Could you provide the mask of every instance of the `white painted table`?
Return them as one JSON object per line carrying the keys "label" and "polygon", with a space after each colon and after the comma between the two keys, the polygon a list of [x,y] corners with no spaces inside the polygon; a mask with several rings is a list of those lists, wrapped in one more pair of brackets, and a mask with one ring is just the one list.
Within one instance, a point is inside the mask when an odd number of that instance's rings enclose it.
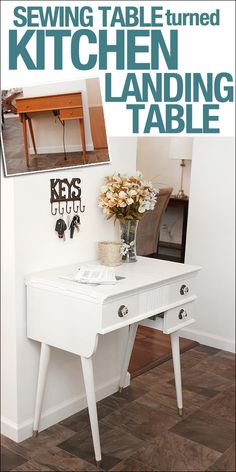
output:
{"label": "white painted table", "polygon": [[142,257],[138,257],[138,263],[127,263],[117,267],[116,274],[123,278],[119,280],[116,285],[108,285],[90,286],[64,279],[63,276],[74,273],[78,270],[79,264],[72,266],[54,269],[30,275],[26,278],[27,292],[27,336],[31,339],[41,342],[41,350],[33,432],[34,437],[38,434],[39,424],[51,347],[56,347],[81,356],[82,367],[86,392],[95,456],[97,463],[101,462],[101,453],[92,362],[93,355],[97,348],[99,336],[129,325],[129,334],[120,377],[119,389],[123,389],[138,324],[144,320],[157,315],[155,320],[156,328],[171,336],[171,340],[178,410],[181,416],[183,411],[179,345],[179,330],[195,322],[193,316],[194,302],[196,298],[194,287],[195,276],[200,269],[199,267]]}

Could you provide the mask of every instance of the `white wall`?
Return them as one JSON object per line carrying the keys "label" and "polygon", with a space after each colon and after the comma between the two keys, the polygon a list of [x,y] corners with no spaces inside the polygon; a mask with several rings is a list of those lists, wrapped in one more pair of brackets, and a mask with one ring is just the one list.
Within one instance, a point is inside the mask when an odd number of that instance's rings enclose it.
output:
{"label": "white wall", "polygon": [[202,269],[198,277],[197,286],[198,297],[196,323],[191,330],[186,330],[186,336],[208,345],[231,351],[235,350],[235,321],[234,298],[235,289],[234,276],[234,263],[235,259],[234,246],[235,242],[234,181],[234,138],[194,138],[191,185],[186,254],[186,263],[201,265]]}
{"label": "white wall", "polygon": [[5,295],[1,300],[1,310],[2,314],[1,319],[1,372],[3,381],[1,383],[1,408],[4,418],[10,424],[15,421],[17,414],[17,389],[8,387],[16,385],[17,365],[16,340],[15,305],[15,232],[14,209],[14,184],[13,180],[9,180],[3,179],[1,189],[2,198],[1,201],[1,212],[3,223],[1,230],[2,235],[1,244],[1,269],[2,291]]}
{"label": "white wall", "polygon": [[[169,158],[171,141],[171,137],[139,137],[137,147],[137,169],[141,171],[145,178],[152,180],[152,182],[162,187],[170,186],[173,187],[173,193],[176,194],[180,188],[180,182],[181,174],[180,161]],[[189,195],[191,171],[191,161],[186,161],[184,170],[183,187],[186,194]],[[185,139],[180,137],[179,139]]]}
{"label": "white wall", "polygon": [[88,100],[88,105],[89,107],[93,107],[102,106],[102,99],[100,85],[99,78],[89,78],[91,79],[86,79],[87,94]]}
{"label": "white wall", "polygon": [[[104,176],[112,174],[115,170],[128,173],[135,173],[136,145],[136,138],[110,138],[109,143],[112,164],[107,165],[65,170],[13,177],[3,179],[3,197],[5,206],[3,244],[4,250],[3,271],[4,276],[3,333],[3,359],[5,363],[3,371],[2,412],[3,418],[2,433],[17,441],[21,440],[31,435],[39,355],[39,343],[26,339],[26,314],[24,278],[28,273],[53,267],[96,258],[97,250],[97,241],[105,239],[114,239],[118,237],[118,231],[112,221],[107,221],[97,206],[97,196]],[[76,356],[55,349],[51,359],[41,425],[44,428],[72,414],[85,406],[85,395],[79,360]],[[73,241],[67,238],[66,242],[59,240],[54,230],[56,218],[50,214],[50,178],[64,178],[81,177],[82,200],[87,210],[81,216],[81,229],[79,235],[75,234]],[[95,379],[98,398],[108,395],[117,389],[121,358],[121,354],[127,331],[125,329],[100,338],[95,360]],[[104,369],[104,359],[106,359],[106,369]]]}
{"label": "white wall", "polygon": [[[63,152],[63,142],[62,133],[63,129],[61,124],[58,119],[54,117],[52,111],[48,112],[44,112],[31,115],[33,126],[37,150],[38,154]],[[40,96],[76,92],[82,92],[86,145],[87,151],[91,151],[94,149],[92,140],[89,117],[87,91],[86,84],[86,80],[77,80],[75,81],[68,81],[55,83],[41,84],[37,86],[27,87],[23,88],[23,96],[26,97]],[[82,151],[82,149],[79,122],[78,120],[69,120],[65,122],[65,145],[68,152]],[[30,146],[30,153],[34,153],[32,146]],[[31,144],[30,135],[29,137],[29,143]]]}

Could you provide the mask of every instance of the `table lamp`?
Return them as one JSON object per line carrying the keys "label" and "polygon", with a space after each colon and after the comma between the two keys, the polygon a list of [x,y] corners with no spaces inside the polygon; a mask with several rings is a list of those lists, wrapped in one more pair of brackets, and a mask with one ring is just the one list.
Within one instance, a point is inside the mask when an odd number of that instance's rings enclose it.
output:
{"label": "table lamp", "polygon": [[184,193],[183,184],[183,177],[184,167],[186,166],[185,161],[186,160],[192,160],[192,154],[193,138],[181,137],[177,137],[179,138],[171,138],[170,150],[169,157],[171,159],[176,159],[180,160],[181,173],[180,190],[178,191],[177,198],[182,199],[186,199],[187,197],[188,196]]}

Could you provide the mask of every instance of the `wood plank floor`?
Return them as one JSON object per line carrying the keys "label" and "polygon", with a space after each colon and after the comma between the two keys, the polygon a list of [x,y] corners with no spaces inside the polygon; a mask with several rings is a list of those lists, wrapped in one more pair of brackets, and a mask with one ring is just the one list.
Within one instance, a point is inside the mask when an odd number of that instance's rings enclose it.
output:
{"label": "wood plank floor", "polygon": [[[134,347],[129,366],[129,371],[132,378],[133,378],[159,365],[172,358],[171,351],[170,336],[166,335],[159,331],[145,326],[139,326],[137,332]],[[198,343],[194,341],[183,338],[180,338],[180,349],[181,353],[186,351],[198,345]]]}

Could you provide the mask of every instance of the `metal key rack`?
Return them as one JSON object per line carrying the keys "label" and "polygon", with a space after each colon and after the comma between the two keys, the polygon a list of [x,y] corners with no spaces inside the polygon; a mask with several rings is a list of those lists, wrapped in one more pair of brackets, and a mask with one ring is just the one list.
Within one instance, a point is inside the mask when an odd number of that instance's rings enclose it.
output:
{"label": "metal key rack", "polygon": [[51,207],[51,213],[54,217],[56,214],[63,216],[65,212],[69,215],[73,211],[76,215],[79,211],[83,213],[85,210],[85,205],[82,205],[81,198],[81,188],[80,186],[81,182],[81,178],[72,178],[70,181],[66,178],[62,179],[50,179],[50,183],[51,195],[50,199]]}

